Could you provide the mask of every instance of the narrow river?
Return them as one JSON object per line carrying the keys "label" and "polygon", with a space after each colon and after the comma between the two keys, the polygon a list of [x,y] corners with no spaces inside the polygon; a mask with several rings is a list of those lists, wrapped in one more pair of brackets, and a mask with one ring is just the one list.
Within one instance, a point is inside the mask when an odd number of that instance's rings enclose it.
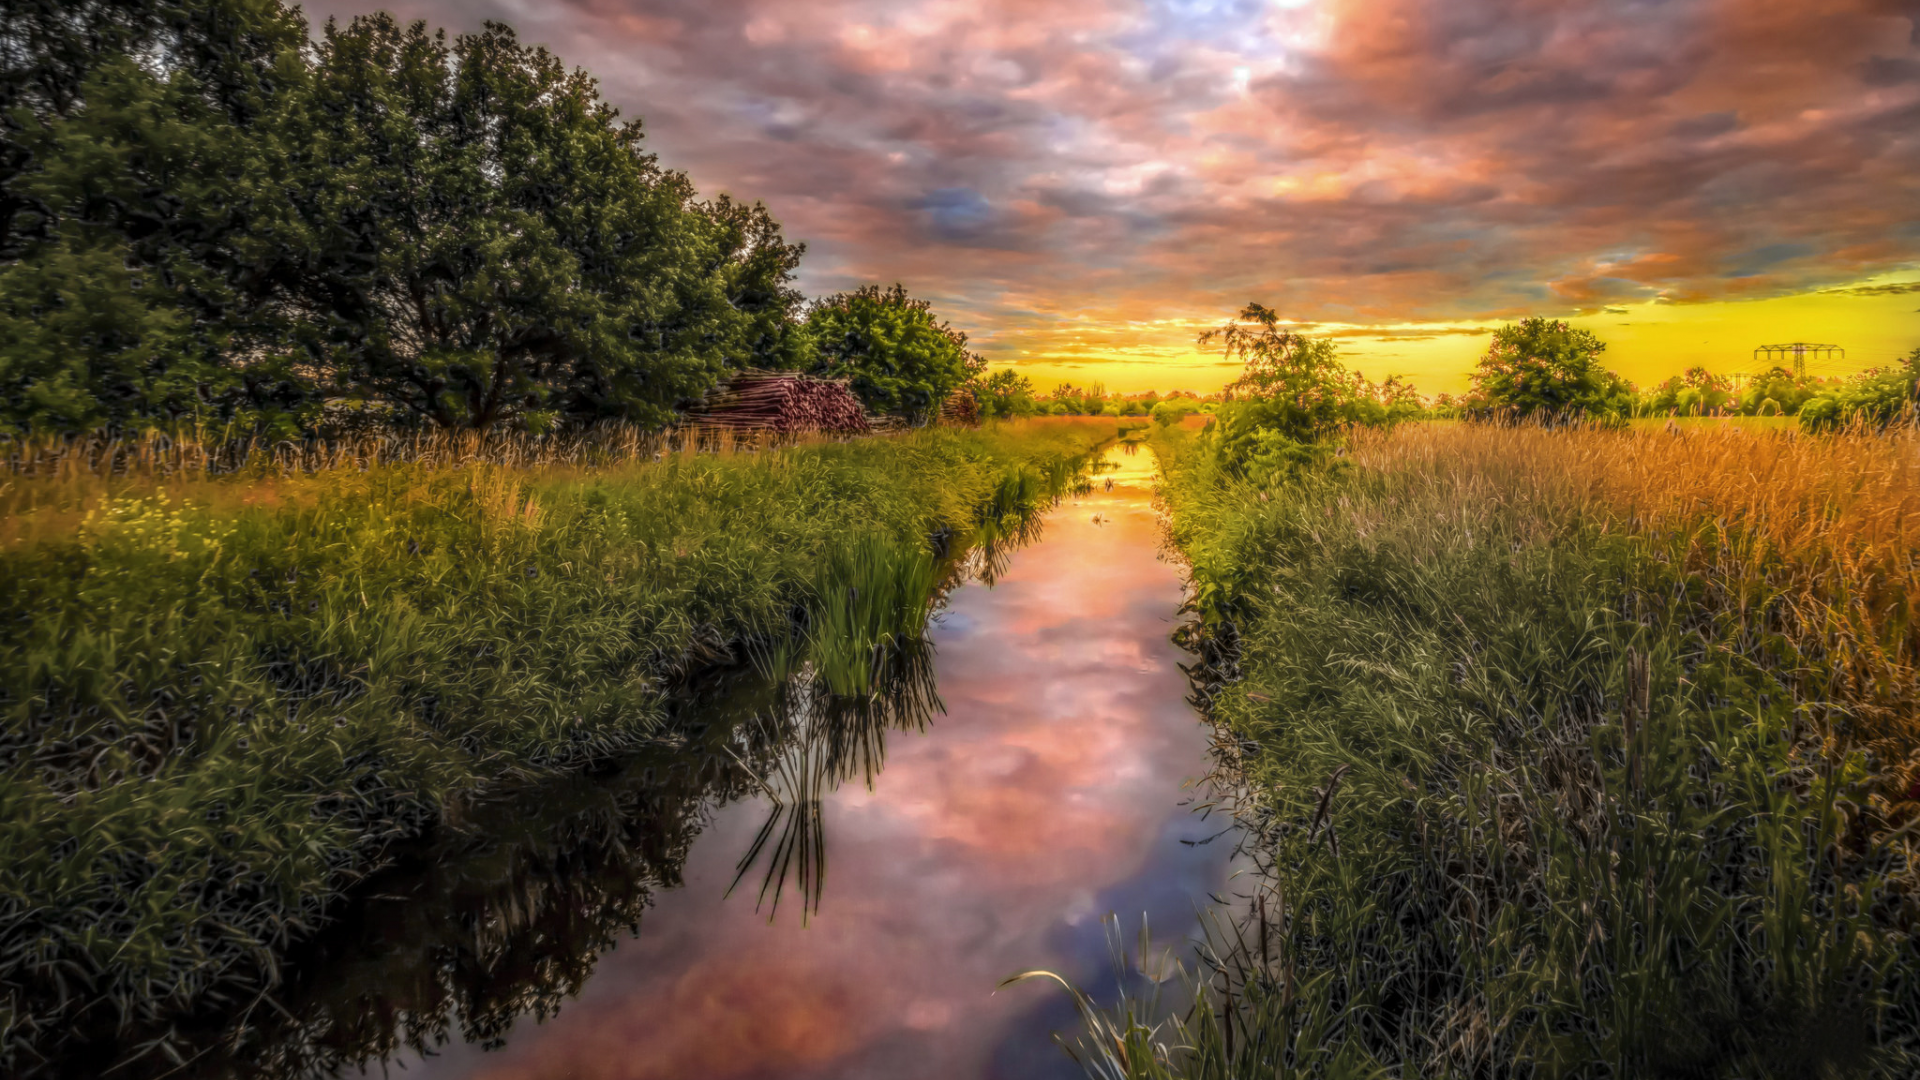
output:
{"label": "narrow river", "polygon": [[1219,829],[1190,810],[1207,749],[1170,636],[1181,597],[1181,574],[1161,557],[1161,534],[1150,500],[1152,456],[1113,447],[1090,495],[1065,500],[1046,516],[1040,541],[1012,552],[991,583],[968,582],[950,592],[931,629],[936,690],[945,707],[922,731],[891,731],[870,789],[858,774],[822,799],[827,874],[812,914],[791,890],[775,910],[757,904],[758,868],[729,894],[738,862],[771,810],[750,788],[704,813],[675,880],[655,883],[637,935],[600,954],[573,998],[546,1003],[544,1021],[524,1014],[477,1040],[471,1030],[430,1056],[402,1056],[407,1077],[549,1080],[1073,1077],[1081,1074],[1049,1037],[1078,1025],[1060,988],[1037,980],[995,992],[996,983],[1016,971],[1047,967],[1091,988],[1113,985],[1103,916],[1117,913],[1131,940],[1144,913],[1159,940],[1177,941],[1196,931],[1196,913],[1225,882],[1227,843],[1195,844]]}

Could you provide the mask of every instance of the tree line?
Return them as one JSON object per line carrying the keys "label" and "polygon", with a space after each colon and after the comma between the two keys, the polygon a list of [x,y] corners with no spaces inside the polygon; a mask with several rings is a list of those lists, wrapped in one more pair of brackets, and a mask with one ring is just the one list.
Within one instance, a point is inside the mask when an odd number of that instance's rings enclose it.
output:
{"label": "tree line", "polygon": [[845,377],[872,409],[922,418],[985,366],[962,334],[901,288],[867,287],[808,302],[792,284],[806,247],[787,239],[764,205],[697,194],[687,177],[645,151],[640,120],[622,120],[591,77],[497,23],[457,37],[381,14],[326,25],[316,41],[300,13],[276,0],[81,0],[0,7],[0,322],[0,428],[64,433],[198,421],[281,438],[313,433],[344,417],[455,428],[544,428],[612,419],[656,427],[738,367],[795,369]]}
{"label": "tree line", "polygon": [[1533,317],[1499,327],[1475,365],[1469,394],[1426,399],[1396,376],[1376,384],[1342,365],[1335,342],[1294,332],[1273,309],[1252,302],[1224,325],[1200,334],[1200,345],[1220,344],[1228,359],[1242,363],[1242,374],[1225,388],[1221,401],[1203,406],[1213,414],[1200,443],[1231,472],[1266,483],[1284,479],[1332,456],[1331,436],[1355,426],[1386,426],[1412,419],[1620,425],[1637,416],[1796,415],[1803,430],[1822,431],[1856,425],[1875,429],[1920,418],[1920,347],[1889,366],[1844,379],[1808,378],[1774,367],[1736,394],[1727,380],[1697,367],[1643,391],[1600,363],[1607,345],[1596,335],[1561,320]]}
{"label": "tree line", "polygon": [[1600,365],[1606,344],[1593,333],[1559,320],[1532,318],[1500,328],[1475,367],[1471,392],[1455,400],[1441,394],[1436,409],[1462,417],[1553,417],[1617,423],[1635,417],[1712,416],[1797,416],[1803,429],[1819,431],[1854,424],[1881,426],[1911,418],[1920,399],[1920,347],[1889,365],[1848,377],[1825,378],[1796,373],[1777,366],[1756,375],[1737,391],[1729,379],[1698,366],[1643,389]]}

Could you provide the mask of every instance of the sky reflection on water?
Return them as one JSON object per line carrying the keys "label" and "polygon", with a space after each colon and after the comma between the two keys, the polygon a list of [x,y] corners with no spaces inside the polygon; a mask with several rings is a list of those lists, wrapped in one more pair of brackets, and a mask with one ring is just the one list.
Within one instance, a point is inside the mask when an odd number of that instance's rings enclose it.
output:
{"label": "sky reflection on water", "polygon": [[1188,846],[1218,830],[1180,805],[1204,767],[1205,736],[1186,703],[1180,652],[1167,640],[1182,593],[1178,569],[1158,559],[1161,538],[1146,486],[1152,458],[1112,450],[1116,490],[1065,502],[1050,514],[1042,542],[1016,552],[997,585],[958,588],[932,630],[938,685],[947,709],[926,734],[894,733],[871,792],[855,780],[827,799],[828,873],[819,912],[803,929],[797,903],[771,921],[754,907],[753,877],[723,900],[736,864],[768,810],[761,801],[725,807],[691,851],[683,888],[658,895],[637,938],[604,957],[582,996],[540,1026],[523,1019],[498,1052],[461,1045],[407,1067],[411,1076],[602,1080],[673,1078],[1048,1078],[1080,1075],[1048,1035],[1075,1028],[1071,1007],[1056,986],[1035,982],[993,992],[1007,974],[1042,966],[1095,986],[1111,983],[1102,916],[1114,911],[1131,932],[1144,912],[1162,940],[1194,931],[1196,910],[1225,880],[1226,845]]}

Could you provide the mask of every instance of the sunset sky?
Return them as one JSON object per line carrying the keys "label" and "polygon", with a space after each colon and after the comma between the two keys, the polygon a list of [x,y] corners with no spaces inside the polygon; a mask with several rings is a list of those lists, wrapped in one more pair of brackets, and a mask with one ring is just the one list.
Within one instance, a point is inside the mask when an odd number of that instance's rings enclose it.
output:
{"label": "sunset sky", "polygon": [[811,294],[895,279],[929,299],[998,366],[1016,364],[1044,390],[1063,378],[1123,390],[1218,387],[1233,371],[1194,349],[1194,334],[1253,299],[1342,342],[1348,363],[1374,377],[1404,373],[1426,392],[1462,390],[1489,327],[1526,313],[1571,316],[1609,341],[1609,366],[1642,383],[1699,363],[1724,372],[1750,369],[1755,345],[1804,339],[1844,346],[1834,374],[1882,364],[1920,344],[1920,24],[1915,0],[605,0],[406,0],[395,4],[329,0],[308,7],[315,21],[381,8],[460,31],[497,18],[597,76],[611,102],[646,121],[651,147],[705,190],[761,200],[809,250],[800,285]]}

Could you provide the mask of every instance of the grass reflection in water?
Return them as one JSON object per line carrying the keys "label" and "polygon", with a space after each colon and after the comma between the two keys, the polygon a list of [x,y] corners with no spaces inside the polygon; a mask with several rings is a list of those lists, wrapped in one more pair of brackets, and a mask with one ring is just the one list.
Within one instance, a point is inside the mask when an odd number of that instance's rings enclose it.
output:
{"label": "grass reflection in water", "polygon": [[[883,766],[889,731],[924,731],[941,706],[924,627],[942,595],[966,581],[993,581],[1014,549],[1039,538],[1038,516],[1030,506],[992,521],[938,561],[918,552],[893,551],[856,533],[824,570],[800,631],[751,644],[744,666],[688,680],[658,738],[614,769],[556,780],[464,804],[432,840],[419,843],[367,884],[339,920],[289,957],[279,989],[238,1011],[184,1021],[159,1046],[192,1048],[178,1059],[128,1046],[99,1046],[97,1060],[72,1063],[83,1071],[135,1078],[174,1075],[276,1078],[338,1075],[459,1041],[499,1047],[522,1017],[545,1020],[584,988],[602,954],[638,927],[656,892],[679,887],[691,845],[722,807],[763,794],[773,804],[764,824],[737,865],[736,886],[761,865],[757,906],[773,918],[782,899],[799,893],[803,921],[819,908],[827,864],[821,804],[834,789],[856,777],[870,786]],[[1045,490],[1017,484],[1010,494],[1052,502]]]}
{"label": "grass reflection in water", "polygon": [[186,1074],[240,1077],[325,1076],[458,1041],[498,1047],[521,1017],[547,1018],[585,986],[601,955],[638,927],[655,891],[678,887],[691,845],[719,808],[761,792],[772,796],[773,810],[740,867],[742,874],[770,846],[760,897],[770,916],[791,881],[809,913],[818,905],[826,862],[819,801],[842,782],[879,771],[889,730],[923,730],[938,705],[929,646],[916,639],[888,652],[870,695],[834,696],[808,663],[781,680],[750,668],[682,709],[666,735],[613,773],[558,782],[466,807],[459,822],[370,884],[367,897],[292,959],[277,1000],[263,997],[238,1016],[207,1017],[200,1032],[181,1032],[199,1053],[176,1063],[145,1056],[115,1075],[157,1076],[186,1063]]}

